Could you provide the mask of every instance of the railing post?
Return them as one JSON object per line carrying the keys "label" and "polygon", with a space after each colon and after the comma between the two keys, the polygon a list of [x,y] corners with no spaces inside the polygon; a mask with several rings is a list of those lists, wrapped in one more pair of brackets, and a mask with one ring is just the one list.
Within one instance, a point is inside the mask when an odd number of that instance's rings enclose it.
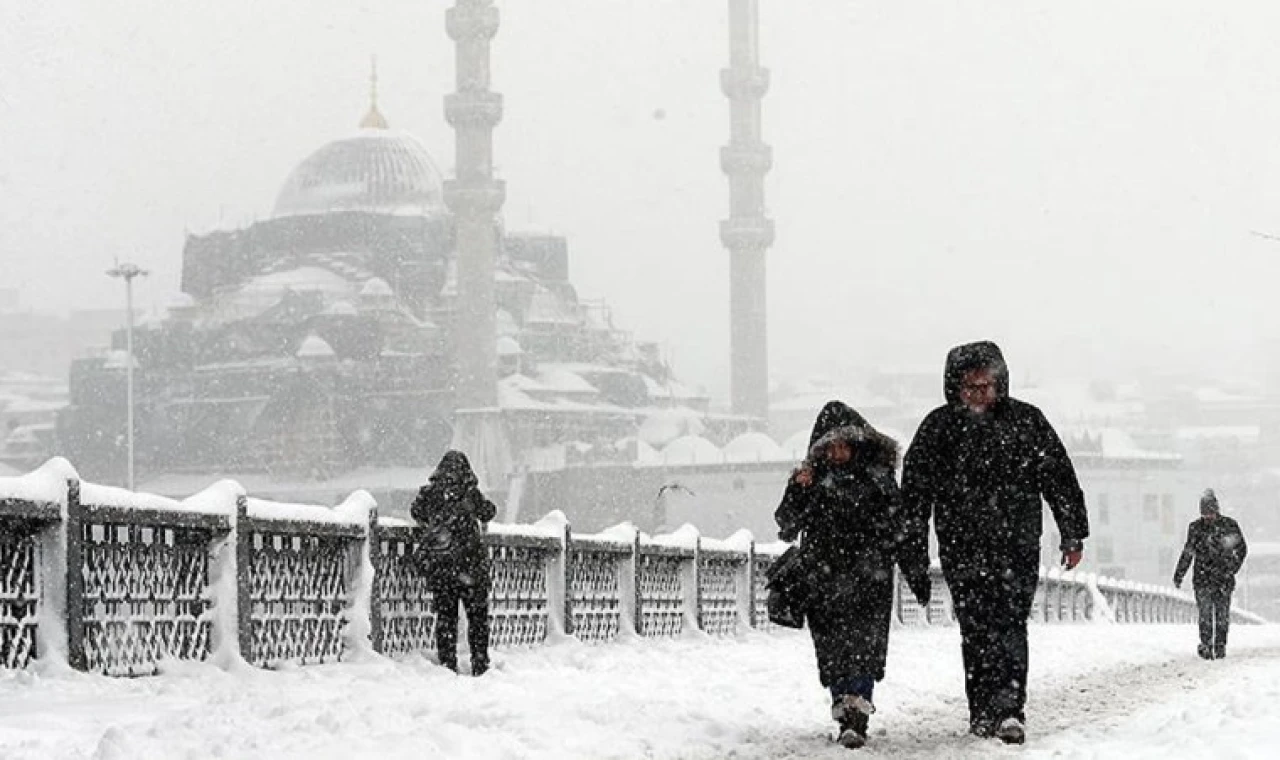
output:
{"label": "railing post", "polygon": [[631,542],[629,558],[619,563],[620,629],[626,633],[628,626],[632,635],[641,635],[643,628],[641,609],[640,582],[640,530],[635,529]]}
{"label": "railing post", "polygon": [[247,509],[247,497],[243,494],[238,494],[236,501],[235,540],[236,592],[237,606],[237,636],[241,658],[253,664],[252,598],[252,537],[253,531]]}
{"label": "railing post", "polygon": [[[739,609],[739,627],[756,628],[756,600],[755,577],[755,542],[753,538],[747,546],[743,570],[740,576],[739,595],[740,602]],[[742,609],[745,603],[745,610]]]}
{"label": "railing post", "polygon": [[75,670],[83,671],[87,669],[87,660],[84,641],[84,602],[83,549],[84,533],[83,510],[80,498],[80,483],[78,479],[67,479],[67,509],[65,525],[66,544],[65,551],[66,572],[65,581],[65,621],[68,665]]}
{"label": "railing post", "polygon": [[574,632],[575,626],[573,604],[572,575],[572,556],[571,552],[572,538],[570,525],[566,522],[564,532],[562,555],[562,574],[559,580],[563,591],[563,605],[564,627],[565,633],[571,636]]}
{"label": "railing post", "polygon": [[372,587],[370,592],[369,605],[370,644],[374,652],[382,653],[383,647],[383,621],[379,588],[379,573],[381,565],[381,537],[378,526],[378,510],[376,505],[369,510],[369,515],[366,539],[368,550],[368,555],[373,571]]}
{"label": "railing post", "polygon": [[[703,608],[703,598],[700,580],[702,560],[701,551],[701,535],[695,539],[694,548],[694,554],[691,568],[692,572],[691,579],[693,593],[692,600],[694,611],[694,619],[697,630],[701,631],[704,627],[702,612]],[[686,621],[689,617],[688,612],[688,605],[691,599],[687,586],[685,592],[686,614]]]}
{"label": "railing post", "polygon": [[572,635],[574,626],[573,617],[571,580],[572,564],[571,556],[572,536],[571,527],[566,520],[562,527],[558,552],[548,558],[546,570],[548,625],[550,631],[566,636]]}

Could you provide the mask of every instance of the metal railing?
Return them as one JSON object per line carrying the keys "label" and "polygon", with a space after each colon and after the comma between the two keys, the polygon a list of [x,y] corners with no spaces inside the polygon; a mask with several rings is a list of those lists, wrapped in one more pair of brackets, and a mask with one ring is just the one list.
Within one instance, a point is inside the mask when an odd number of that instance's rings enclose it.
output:
{"label": "metal railing", "polygon": [[[373,499],[360,491],[339,508],[277,504],[248,498],[237,484],[224,481],[184,502],[83,484],[66,461],[56,460],[24,479],[0,479],[0,526],[0,666],[21,669],[34,658],[64,658],[72,668],[110,675],[136,676],[154,673],[170,660],[241,659],[259,667],[339,661],[365,651],[397,655],[433,650],[435,617],[432,596],[414,556],[417,532],[403,520],[379,520]],[[532,526],[498,526],[484,537],[492,561],[491,644],[502,647],[539,644],[553,637],[572,636],[587,642],[606,642],[623,637],[670,637],[694,630],[721,637],[770,626],[764,606],[766,570],[785,548],[784,544],[757,545],[745,531],[723,542],[705,539],[689,526],[670,536],[649,537],[625,525],[599,535],[575,535],[557,512]],[[1031,617],[1047,623],[1108,619],[1118,622],[1194,622],[1195,601],[1181,592],[1054,570],[1042,573]],[[898,624],[951,624],[955,618],[945,583],[935,567],[930,608],[917,607],[902,582],[895,585],[894,617]],[[1233,620],[1259,623],[1258,617],[1236,609]]]}

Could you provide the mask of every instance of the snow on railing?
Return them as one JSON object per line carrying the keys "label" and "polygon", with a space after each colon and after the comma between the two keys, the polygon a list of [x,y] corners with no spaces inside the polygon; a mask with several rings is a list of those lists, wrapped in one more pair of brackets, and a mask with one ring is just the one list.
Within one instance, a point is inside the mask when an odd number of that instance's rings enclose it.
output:
{"label": "snow on railing", "polygon": [[[111,675],[148,675],[172,660],[211,660],[222,667],[308,664],[433,650],[435,613],[424,576],[414,558],[417,537],[411,522],[378,516],[374,498],[359,490],[337,507],[277,503],[249,497],[237,483],[225,480],[183,501],[81,482],[70,464],[60,458],[21,478],[0,478],[0,667],[19,668],[33,660]],[[756,544],[746,530],[720,541],[703,537],[689,524],[668,535],[650,536],[625,523],[598,534],[575,536],[563,514],[555,511],[533,525],[492,524],[484,539],[493,562],[490,607],[493,646],[533,645],[567,636],[590,642],[689,634],[729,635],[770,626],[765,609],[765,571],[787,547],[782,543]],[[1189,622],[1195,620],[1195,602],[1182,592],[1055,570],[1041,571],[1031,616],[1038,621]],[[899,624],[955,622],[950,597],[935,565],[930,608],[918,608],[901,582],[896,584],[895,619]],[[1262,622],[1256,615],[1234,609],[1235,621]]]}
{"label": "snow on railing", "polygon": [[[1112,579],[1091,573],[1041,567],[1030,613],[1031,621],[1049,623],[1094,622],[1115,623],[1195,623],[1199,617],[1194,596],[1171,588]],[[937,563],[930,570],[932,593],[928,609],[919,607],[901,576],[895,587],[895,621],[904,624],[956,624],[953,603]],[[1234,606],[1231,612],[1232,622],[1254,624],[1266,623],[1262,617]]]}

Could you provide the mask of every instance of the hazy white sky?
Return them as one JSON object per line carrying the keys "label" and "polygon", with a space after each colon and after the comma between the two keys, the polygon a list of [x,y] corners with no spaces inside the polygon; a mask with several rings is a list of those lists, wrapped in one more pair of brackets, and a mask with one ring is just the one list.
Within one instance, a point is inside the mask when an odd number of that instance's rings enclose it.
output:
{"label": "hazy white sky", "polygon": [[[939,369],[947,345],[981,336],[1002,340],[1017,373],[1119,374],[1136,368],[1243,367],[1269,360],[1280,244],[1249,235],[1249,229],[1280,234],[1280,4],[1264,0],[1218,4],[1180,0],[1108,2],[873,2],[762,0],[763,60],[774,76],[764,107],[766,137],[776,152],[766,191],[779,236],[770,256],[771,359],[775,375],[796,375],[822,367],[911,366]],[[441,96],[452,89],[453,51],[442,26],[447,0],[3,0],[0,4],[0,247],[6,282],[37,308],[116,304],[120,285],[101,274],[115,256],[136,260],[155,273],[142,289],[144,301],[161,303],[177,288],[184,231],[266,215],[288,171],[311,150],[352,130],[367,106],[368,58],[379,55],[382,110],[394,126],[418,134],[446,172],[452,171],[453,135],[442,120]],[[507,97],[506,117],[495,135],[500,174],[509,182],[508,226],[556,231],[569,236],[573,276],[583,296],[608,298],[623,326],[666,345],[682,376],[722,393],[727,382],[727,257],[716,235],[728,198],[716,151],[727,138],[727,105],[717,85],[727,55],[726,0],[499,0],[504,22],[495,43],[495,88]]]}

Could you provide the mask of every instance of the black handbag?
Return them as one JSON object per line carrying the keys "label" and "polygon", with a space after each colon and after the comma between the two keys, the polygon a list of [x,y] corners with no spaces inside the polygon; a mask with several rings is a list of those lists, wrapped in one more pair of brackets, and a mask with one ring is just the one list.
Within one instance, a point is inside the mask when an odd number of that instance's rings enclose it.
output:
{"label": "black handbag", "polygon": [[804,627],[805,611],[808,605],[809,589],[804,559],[799,545],[792,545],[766,570],[766,609],[770,622],[779,626],[798,629]]}

